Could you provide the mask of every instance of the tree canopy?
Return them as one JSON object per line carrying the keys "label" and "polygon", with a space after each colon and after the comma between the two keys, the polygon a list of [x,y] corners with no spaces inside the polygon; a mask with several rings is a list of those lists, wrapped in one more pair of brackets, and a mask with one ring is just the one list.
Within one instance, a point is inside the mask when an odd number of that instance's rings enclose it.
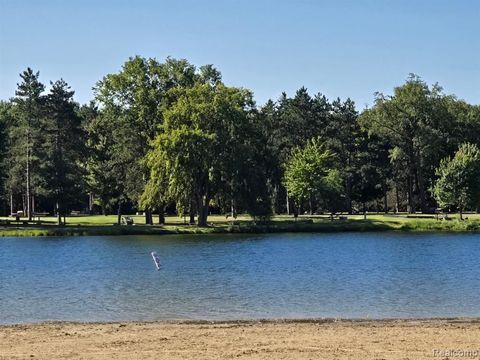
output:
{"label": "tree canopy", "polygon": [[334,167],[335,157],[334,153],[326,149],[318,138],[311,138],[303,148],[298,147],[293,149],[290,157],[285,166],[285,171],[284,182],[288,192],[292,198],[296,201],[298,207],[301,201],[308,200],[310,208],[310,213],[313,214],[313,204],[318,202],[326,204],[333,194],[340,194],[341,190],[341,178],[338,169]]}
{"label": "tree canopy", "polygon": [[458,208],[461,217],[463,211],[467,208],[471,208],[476,209],[480,207],[480,149],[475,145],[467,143],[461,145],[453,157],[449,157],[442,160],[437,170],[438,181],[435,184],[433,192],[440,205],[444,207],[454,206]]}
{"label": "tree canopy", "polygon": [[91,213],[117,213],[119,224],[122,213],[144,212],[147,224],[153,224],[153,211],[158,211],[158,222],[163,225],[166,212],[190,216],[190,221],[206,227],[209,213],[219,213],[235,218],[238,213],[247,213],[258,219],[268,219],[272,213],[366,213],[371,210],[384,211],[432,212],[439,207],[462,211],[479,210],[478,191],[478,151],[480,144],[480,105],[470,104],[444,92],[438,84],[428,85],[419,76],[411,75],[389,95],[376,93],[374,106],[359,111],[352,99],[329,99],[320,93],[311,94],[303,86],[290,96],[286,93],[259,106],[248,89],[224,85],[220,72],[211,64],[197,67],[184,59],[167,58],[162,62],[155,59],[136,56],[128,59],[118,71],[105,76],[96,83],[93,101],[82,105],[74,102],[74,92],[62,78],[46,86],[40,80],[40,74],[30,68],[21,73],[17,89],[11,100],[0,102],[0,213],[6,214],[22,212],[31,219],[38,211],[55,214],[60,225],[64,216],[73,210]]}

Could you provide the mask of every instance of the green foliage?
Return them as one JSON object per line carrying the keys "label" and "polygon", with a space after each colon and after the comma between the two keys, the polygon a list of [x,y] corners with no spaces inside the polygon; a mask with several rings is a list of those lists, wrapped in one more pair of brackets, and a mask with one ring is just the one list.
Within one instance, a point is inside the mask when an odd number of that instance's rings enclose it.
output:
{"label": "green foliage", "polygon": [[115,116],[115,112],[106,109],[101,113],[93,103],[81,107],[80,112],[84,120],[84,128],[87,135],[86,147],[89,155],[84,163],[84,167],[86,172],[86,183],[87,189],[90,193],[95,195],[95,201],[102,209],[104,213],[111,212],[119,202],[128,200],[125,195],[124,182],[127,164],[122,163],[116,153],[117,147],[115,128],[115,122],[111,120]]}
{"label": "green foliage", "polygon": [[51,195],[56,204],[58,214],[66,215],[67,211],[78,207],[78,196],[84,188],[83,183],[83,171],[80,162],[85,154],[85,140],[80,117],[77,113],[77,106],[73,99],[73,92],[65,81],[59,80],[54,83],[46,99],[46,115],[44,120],[43,129],[44,136],[43,147],[45,155],[42,165],[44,176],[44,185],[47,196]]}
{"label": "green foliage", "polygon": [[[257,220],[267,220],[272,213],[290,211],[294,200],[296,212],[312,211],[347,212],[388,209],[394,206],[398,210],[430,212],[439,205],[465,210],[479,208],[476,183],[473,179],[476,172],[473,145],[480,146],[480,107],[444,94],[438,85],[430,86],[413,74],[389,96],[377,94],[375,105],[359,114],[352,99],[328,101],[322,94],[310,95],[303,86],[290,98],[285,93],[276,101],[270,101],[258,109],[249,90],[224,86],[219,70],[211,65],[196,67],[186,60],[169,58],[164,61],[136,56],[125,62],[120,71],[105,76],[95,86],[95,102],[80,107],[73,100],[73,92],[63,80],[53,83],[49,94],[39,79],[39,74],[29,69],[23,72],[14,99],[0,103],[0,212],[9,213],[7,201],[12,203],[12,210],[52,211],[58,203],[59,214],[84,207],[89,192],[104,213],[145,210],[145,222],[152,222],[151,210],[175,212],[180,215],[190,214],[191,220],[197,215],[199,224],[206,225],[209,211],[234,216],[247,212]],[[452,157],[462,143],[472,144],[464,146]]]}
{"label": "green foliage", "polygon": [[8,143],[8,133],[7,135],[8,124],[11,120],[11,106],[9,102],[0,101],[0,166],[0,204],[6,205],[6,198],[4,190],[8,167],[9,164],[7,159]]}
{"label": "green foliage", "polygon": [[387,191],[387,186],[386,181],[390,174],[389,167],[390,163],[389,158],[389,144],[383,141],[377,136],[373,134],[369,135],[362,131],[357,134],[356,140],[357,142],[354,157],[351,162],[352,166],[351,178],[352,188],[351,196],[353,200],[361,204],[364,212],[366,203],[378,198]]}
{"label": "green foliage", "polygon": [[302,148],[298,147],[294,149],[285,167],[284,183],[290,196],[297,201],[297,205],[302,201],[307,200],[311,201],[315,199],[326,202],[341,192],[341,178],[338,170],[333,168],[335,158],[333,153],[329,150],[326,150],[324,144],[317,138],[313,138]]}
{"label": "green foliage", "polygon": [[176,201],[179,212],[183,214],[188,207],[191,197],[206,192],[212,179],[212,174],[214,163],[214,143],[216,139],[215,134],[210,134],[199,129],[192,130],[184,125],[177,129],[171,129],[167,132],[159,134],[153,143],[152,151],[147,155],[147,163],[150,169],[150,179],[142,197],[143,206],[151,206],[161,197]]}
{"label": "green foliage", "polygon": [[453,134],[457,133],[459,129],[455,114],[451,111],[454,98],[444,95],[441,88],[437,85],[430,87],[417,76],[412,74],[404,85],[395,88],[393,96],[388,97],[381,94],[376,95],[375,106],[362,114],[360,122],[369,132],[388,140],[395,149],[396,156],[392,158],[392,163],[399,174],[404,174],[403,179],[406,184],[409,201],[409,212],[417,210],[417,199],[423,212],[427,210],[427,190],[432,184],[435,178],[435,169],[441,159],[453,151],[457,145]]}
{"label": "green foliage", "polygon": [[211,200],[222,201],[242,201],[247,211],[251,210],[259,214],[265,213],[265,192],[259,193],[258,189],[263,189],[265,182],[264,171],[258,161],[259,149],[256,140],[249,137],[256,132],[254,123],[249,115],[252,110],[253,102],[250,92],[243,89],[229,88],[221,84],[197,84],[190,88],[177,88],[170,91],[169,95],[172,100],[164,109],[164,122],[160,129],[160,133],[152,143],[152,149],[147,158],[147,163],[150,169],[150,179],[142,198],[143,204],[150,204],[158,196],[164,196],[176,202],[178,209],[181,213],[195,201],[199,215],[199,225],[205,225]]}
{"label": "green foliage", "polygon": [[446,158],[441,161],[437,171],[438,180],[435,184],[433,191],[439,203],[443,207],[456,206],[460,212],[468,208],[473,209],[480,207],[480,149],[475,145],[466,143],[460,146],[453,158]]}
{"label": "green foliage", "polygon": [[16,92],[16,96],[13,100],[14,105],[12,108],[12,122],[9,127],[9,140],[10,146],[8,156],[9,164],[7,186],[8,191],[12,196],[24,193],[26,197],[26,205],[25,209],[30,218],[32,213],[32,199],[35,194],[42,194],[46,191],[42,183],[42,176],[41,169],[44,157],[43,149],[42,128],[45,112],[45,97],[43,94],[45,87],[39,80],[39,72],[34,73],[32,69],[29,68],[20,75],[22,81],[18,85]]}
{"label": "green foliage", "polygon": [[[147,165],[146,157],[150,146],[163,122],[163,105],[172,101],[167,95],[170,90],[176,88],[188,88],[199,82],[214,84],[220,83],[221,75],[212,65],[202,66],[198,72],[195,67],[184,59],[180,60],[168,58],[163,64],[152,58],[148,59],[137,56],[126,61],[119,73],[108,75],[98,82],[95,91],[96,99],[102,107],[101,115],[108,124],[109,134],[111,141],[110,154],[93,168],[105,168],[110,175],[105,178],[100,174],[93,172],[92,177],[96,183],[104,183],[101,188],[107,188],[112,176],[118,184],[111,192],[117,194],[118,201],[132,200],[134,203],[151,208],[158,206],[162,207],[165,200],[159,197],[152,184],[147,185],[149,171]],[[147,201],[144,195],[146,186],[150,195]],[[103,146],[99,144],[93,146]]]}

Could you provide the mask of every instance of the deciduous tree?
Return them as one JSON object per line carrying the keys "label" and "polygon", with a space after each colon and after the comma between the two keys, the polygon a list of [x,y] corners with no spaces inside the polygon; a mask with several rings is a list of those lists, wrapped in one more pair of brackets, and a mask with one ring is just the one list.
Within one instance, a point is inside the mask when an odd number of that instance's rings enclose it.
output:
{"label": "deciduous tree", "polygon": [[463,211],[468,208],[475,209],[480,206],[480,149],[475,145],[466,143],[460,146],[460,147],[453,157],[449,157],[442,160],[437,170],[438,179],[434,187],[433,191],[437,200],[442,207],[455,206],[459,210],[461,220]]}

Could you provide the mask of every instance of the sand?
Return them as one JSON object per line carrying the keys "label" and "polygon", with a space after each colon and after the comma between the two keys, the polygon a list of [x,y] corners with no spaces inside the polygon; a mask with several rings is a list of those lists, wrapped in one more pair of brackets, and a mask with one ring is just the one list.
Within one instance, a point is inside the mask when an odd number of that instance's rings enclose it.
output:
{"label": "sand", "polygon": [[480,359],[480,319],[446,319],[442,320],[419,320],[347,321],[323,320],[309,321],[215,322],[161,322],[145,323],[135,322],[113,323],[49,323],[25,325],[0,326],[0,359],[191,359],[377,359],[453,359],[457,358]]}

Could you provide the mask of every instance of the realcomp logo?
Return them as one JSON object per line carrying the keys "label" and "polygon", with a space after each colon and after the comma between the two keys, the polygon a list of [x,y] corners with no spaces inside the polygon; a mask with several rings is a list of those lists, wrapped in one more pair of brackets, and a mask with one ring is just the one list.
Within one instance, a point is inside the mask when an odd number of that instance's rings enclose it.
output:
{"label": "realcomp logo", "polygon": [[433,349],[433,356],[435,357],[448,358],[469,358],[473,359],[475,358],[479,358],[480,354],[480,350],[476,349]]}

